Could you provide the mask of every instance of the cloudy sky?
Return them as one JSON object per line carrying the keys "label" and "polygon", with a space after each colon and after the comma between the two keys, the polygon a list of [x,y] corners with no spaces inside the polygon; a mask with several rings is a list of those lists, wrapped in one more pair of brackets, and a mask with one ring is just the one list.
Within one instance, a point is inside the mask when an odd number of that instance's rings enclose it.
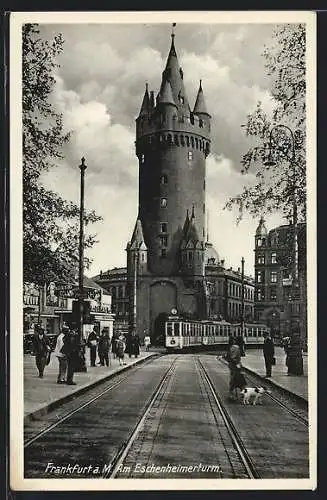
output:
{"label": "cloudy sky", "polygon": [[[98,234],[99,243],[88,253],[94,262],[87,274],[91,276],[114,266],[124,266],[126,257],[125,246],[131,236],[137,213],[138,185],[138,164],[134,149],[135,133],[135,119],[139,111],[146,83],[157,93],[171,43],[171,24],[54,24],[41,26],[42,37],[51,38],[60,31],[65,41],[63,54],[58,58],[59,67],[53,102],[63,115],[66,130],[72,131],[71,141],[65,150],[65,161],[43,179],[44,183],[68,199],[79,201],[79,165],[81,156],[85,156],[87,164],[85,200],[87,209],[93,209],[105,219],[91,228]],[[269,90],[270,84],[264,65],[262,54],[265,44],[271,43],[273,24],[179,24],[175,29],[175,44],[180,64],[183,69],[187,95],[192,108],[201,77],[208,109],[212,116],[212,152],[207,160],[207,206],[210,214],[209,229],[210,239],[227,266],[239,267],[244,255],[246,272],[253,275],[253,235],[258,221],[247,217],[236,227],[237,212],[224,211],[223,207],[229,197],[240,192],[244,183],[254,181],[253,174],[245,177],[240,174],[240,156],[250,147],[241,127],[246,120],[246,115],[254,109],[258,101],[262,101],[264,108],[269,112],[273,105]],[[268,229],[284,221],[277,215],[267,219]]]}

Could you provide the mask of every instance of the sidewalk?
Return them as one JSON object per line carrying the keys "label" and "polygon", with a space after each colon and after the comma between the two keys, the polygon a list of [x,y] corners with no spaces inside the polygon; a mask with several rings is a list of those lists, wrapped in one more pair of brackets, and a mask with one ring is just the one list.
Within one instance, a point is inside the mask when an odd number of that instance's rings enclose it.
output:
{"label": "sidewalk", "polygon": [[[269,380],[281,387],[307,400],[308,402],[308,362],[307,353],[303,354],[303,361],[304,375],[302,376],[287,375],[287,368],[285,363],[286,359],[286,355],[283,348],[279,347],[275,347],[275,351],[276,365],[272,367],[272,376]],[[246,356],[242,358],[242,365],[246,368],[261,376],[265,377],[265,365],[262,350],[258,349],[252,350],[248,349],[246,352]]]}
{"label": "sidewalk", "polygon": [[133,365],[144,362],[144,360],[155,355],[157,353],[141,351],[138,358],[125,356],[126,366],[120,366],[118,360],[111,357],[111,364],[109,367],[103,366],[90,367],[89,354],[89,349],[86,349],[86,356],[87,372],[75,373],[73,378],[77,385],[57,384],[58,366],[58,359],[52,352],[50,364],[45,367],[44,378],[40,379],[38,376],[38,371],[35,364],[35,357],[29,354],[24,355],[24,419],[44,413],[68,400],[74,395],[83,392],[119,372],[127,369]]}

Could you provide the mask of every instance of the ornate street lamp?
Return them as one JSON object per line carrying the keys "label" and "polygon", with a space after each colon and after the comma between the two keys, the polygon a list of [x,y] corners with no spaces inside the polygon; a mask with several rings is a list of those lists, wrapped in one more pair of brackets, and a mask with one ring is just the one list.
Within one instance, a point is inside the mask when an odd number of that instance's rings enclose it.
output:
{"label": "ornate street lamp", "polygon": [[242,257],[241,262],[241,331],[242,339],[244,339],[244,331],[245,327],[244,314],[244,265],[245,261],[244,257]]}
{"label": "ornate street lamp", "polygon": [[280,124],[273,127],[270,132],[269,141],[269,153],[267,161],[265,163],[266,166],[275,166],[277,162],[273,160],[273,137],[275,132],[279,129],[284,129],[291,139],[291,156],[288,160],[290,164],[292,175],[292,179],[291,183],[293,195],[292,206],[292,233],[293,237],[292,252],[292,272],[291,295],[289,303],[289,335],[291,339],[291,344],[288,356],[288,374],[299,375],[303,375],[303,363],[301,343],[300,332],[300,315],[297,309],[300,305],[299,294],[298,250],[298,222],[297,203],[296,196],[297,192],[296,177],[296,168],[295,141],[293,132],[287,125]]}
{"label": "ornate street lamp", "polygon": [[83,336],[84,307],[85,304],[84,299],[84,288],[83,284],[84,264],[84,183],[85,171],[87,167],[85,164],[85,158],[83,157],[79,166],[81,172],[80,193],[80,221],[79,244],[79,288],[78,309],[79,313],[78,318],[79,346],[79,365],[75,371],[83,372],[87,371],[85,360],[85,344]]}

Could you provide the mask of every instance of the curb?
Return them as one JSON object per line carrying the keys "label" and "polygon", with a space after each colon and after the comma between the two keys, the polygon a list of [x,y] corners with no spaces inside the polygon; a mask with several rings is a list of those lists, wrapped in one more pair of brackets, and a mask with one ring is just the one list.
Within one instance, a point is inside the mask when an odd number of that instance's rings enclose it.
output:
{"label": "curb", "polygon": [[31,421],[37,420],[47,414],[51,411],[65,403],[68,402],[103,383],[109,380],[115,376],[132,368],[158,355],[157,353],[153,353],[146,357],[138,360],[132,364],[126,366],[121,369],[111,373],[104,377],[96,380],[87,385],[84,386],[79,389],[60,398],[24,416],[24,425],[28,424]]}
{"label": "curb", "polygon": [[247,372],[253,375],[254,375],[262,380],[267,384],[267,383],[272,385],[282,390],[290,395],[299,402],[308,405],[308,401],[305,397],[293,392],[289,389],[272,379],[266,379],[253,370],[243,365],[243,369]]}

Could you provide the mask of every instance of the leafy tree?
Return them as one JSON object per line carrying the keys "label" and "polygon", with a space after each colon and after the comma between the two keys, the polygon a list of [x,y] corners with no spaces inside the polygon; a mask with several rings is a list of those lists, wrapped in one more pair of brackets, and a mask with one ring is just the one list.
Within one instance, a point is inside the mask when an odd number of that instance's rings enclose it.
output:
{"label": "leafy tree", "polygon": [[[56,58],[63,50],[63,40],[61,34],[56,35],[51,42],[41,39],[37,24],[24,24],[22,35],[22,81],[23,93],[22,97],[23,123],[23,239],[24,281],[33,282],[40,284],[51,281],[70,282],[76,277],[78,266],[79,209],[78,205],[65,200],[58,194],[45,188],[41,181],[42,174],[57,166],[57,162],[63,158],[62,149],[69,139],[69,134],[64,133],[62,115],[56,112],[50,100],[55,83]],[[84,212],[84,221],[86,225],[102,219],[94,211]],[[91,248],[96,241],[94,235],[88,235],[85,239],[85,248]],[[90,259],[85,259],[86,268],[90,263]]]}
{"label": "leafy tree", "polygon": [[[306,214],[306,173],[305,150],[305,129],[306,115],[305,96],[306,84],[305,47],[306,41],[305,26],[301,24],[286,24],[277,26],[274,32],[272,45],[264,49],[264,55],[267,71],[272,83],[271,90],[274,101],[274,108],[271,117],[266,113],[259,102],[255,110],[248,115],[246,124],[242,126],[253,145],[242,157],[243,174],[255,174],[256,180],[254,184],[249,186],[244,186],[242,192],[228,201],[225,208],[230,209],[237,205],[239,209],[238,223],[246,211],[256,217],[260,215],[275,212],[281,212],[288,220],[292,217],[294,205],[297,208],[299,219],[304,221]],[[275,165],[267,165],[267,159],[275,161]]]}

